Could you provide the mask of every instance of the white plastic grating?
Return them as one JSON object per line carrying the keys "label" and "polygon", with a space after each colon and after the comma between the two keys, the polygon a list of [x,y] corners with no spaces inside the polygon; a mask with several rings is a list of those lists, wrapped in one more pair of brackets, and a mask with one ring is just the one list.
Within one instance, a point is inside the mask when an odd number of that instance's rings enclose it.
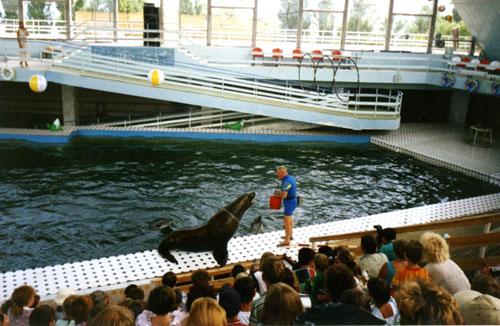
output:
{"label": "white plastic grating", "polygon": [[[178,265],[165,261],[155,250],[138,253],[109,257],[74,263],[4,273],[0,275],[0,280],[3,285],[0,295],[2,301],[8,298],[16,287],[25,284],[33,285],[43,299],[51,298],[61,288],[66,287],[82,293],[88,293],[97,288],[106,288],[122,285],[131,282],[140,283],[162,275],[167,271],[178,273],[216,267],[217,265],[210,252],[197,253],[178,251],[173,253],[179,261]],[[294,238],[296,243],[308,243],[310,237],[373,230],[373,225],[380,224],[385,227],[393,227],[448,219],[470,214],[476,214],[500,208],[500,193],[420,207],[346,220],[331,222],[294,229]],[[276,231],[268,233],[234,238],[229,242],[229,263],[236,263],[260,258],[263,252],[269,251],[279,254],[285,254],[293,259],[297,259],[298,247],[276,247],[284,231]]]}
{"label": "white plastic grating", "polygon": [[371,142],[394,151],[409,155],[423,161],[461,173],[488,182],[495,184],[500,185],[500,148],[496,142],[492,147],[487,147],[473,146],[467,143],[467,135],[465,135],[462,128],[456,128],[445,125],[435,124],[402,124],[398,130],[385,133],[381,135],[372,136]]}

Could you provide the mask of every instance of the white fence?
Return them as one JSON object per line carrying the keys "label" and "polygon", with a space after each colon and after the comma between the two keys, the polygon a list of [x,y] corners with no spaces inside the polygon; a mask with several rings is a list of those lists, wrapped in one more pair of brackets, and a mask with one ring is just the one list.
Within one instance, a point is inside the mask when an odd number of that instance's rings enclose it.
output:
{"label": "white fence", "polygon": [[[99,42],[136,42],[144,38],[143,27],[143,22],[137,22],[121,21],[117,22],[118,28],[114,28],[113,22],[107,21],[87,20],[89,21],[75,21],[71,27],[71,39]],[[211,45],[228,46],[251,46],[252,30],[233,27],[213,26],[211,34]],[[66,21],[60,20],[26,20],[25,24],[32,39],[67,39],[66,30]],[[166,30],[150,31],[152,33],[159,33],[164,42],[179,42],[179,29],[182,37],[200,45],[206,45],[208,32],[197,25],[185,25],[179,26],[174,24],[166,27]],[[384,48],[385,40],[385,33],[377,32],[355,32],[347,31],[345,50],[380,50]],[[340,48],[341,31],[313,30],[302,30],[301,41],[303,47],[312,50],[316,47]],[[279,29],[275,31],[258,31],[256,37],[258,46],[278,47],[291,49],[295,47],[297,36],[297,29]],[[428,40],[428,34],[392,34],[389,50],[420,52],[425,52]],[[444,35],[440,38],[445,42],[445,47],[454,47],[456,53],[467,53],[470,47],[471,38],[461,37],[459,41],[453,41],[452,35]],[[18,27],[18,19],[1,19],[0,24],[0,37],[7,38],[15,38]]]}

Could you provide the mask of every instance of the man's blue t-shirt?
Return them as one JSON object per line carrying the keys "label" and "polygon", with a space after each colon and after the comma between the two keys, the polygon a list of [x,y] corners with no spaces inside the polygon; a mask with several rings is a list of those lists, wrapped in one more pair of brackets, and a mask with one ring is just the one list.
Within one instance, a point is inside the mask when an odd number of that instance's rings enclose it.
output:
{"label": "man's blue t-shirt", "polygon": [[296,182],[294,177],[288,174],[282,179],[282,191],[286,191],[288,193],[286,198],[284,199],[291,198],[292,198],[296,196]]}

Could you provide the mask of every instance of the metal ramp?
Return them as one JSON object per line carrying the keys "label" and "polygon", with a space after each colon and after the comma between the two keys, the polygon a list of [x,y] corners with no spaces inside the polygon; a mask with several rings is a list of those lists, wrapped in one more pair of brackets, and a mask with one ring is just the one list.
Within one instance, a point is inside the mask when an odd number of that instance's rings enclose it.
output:
{"label": "metal ramp", "polygon": [[160,115],[150,118],[124,120],[106,123],[97,123],[102,127],[126,127],[131,126],[145,128],[151,127],[162,128],[169,128],[178,127],[198,129],[219,128],[225,127],[226,125],[241,122],[247,125],[253,125],[275,121],[275,118],[255,116],[250,114],[238,112],[218,110],[214,109],[192,111],[190,108],[189,112],[176,114]]}
{"label": "metal ramp", "polygon": [[[398,91],[385,91],[377,89],[373,92],[350,92],[322,94],[304,91],[298,84],[283,80],[273,81],[263,78],[250,78],[244,75],[240,77],[228,77],[226,72],[222,70],[218,73],[212,69],[208,71],[199,67],[158,66],[151,64],[114,57],[94,54],[88,47],[83,46],[79,47],[74,44],[62,44],[59,52],[53,52],[53,66],[51,71],[60,74],[52,81],[86,87],[80,79],[71,83],[70,79],[84,78],[92,82],[97,81],[102,85],[107,82],[106,88],[118,93],[130,94],[135,91],[140,96],[249,114],[356,130],[368,129],[377,130],[393,130],[399,128],[402,93]],[[149,83],[147,75],[153,69],[161,69],[165,76],[162,85],[154,86]]]}

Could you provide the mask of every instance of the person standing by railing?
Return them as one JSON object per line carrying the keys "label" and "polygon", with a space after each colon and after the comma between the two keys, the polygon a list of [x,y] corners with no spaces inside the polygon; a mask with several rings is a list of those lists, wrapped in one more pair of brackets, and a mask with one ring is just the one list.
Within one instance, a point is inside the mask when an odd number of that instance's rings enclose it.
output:
{"label": "person standing by railing", "polygon": [[27,62],[30,56],[29,48],[27,40],[27,38],[29,34],[28,30],[25,28],[24,23],[22,20],[19,24],[19,28],[17,32],[17,37],[19,48],[20,65],[23,66],[23,62],[25,63],[25,67],[28,67],[28,62]]}

